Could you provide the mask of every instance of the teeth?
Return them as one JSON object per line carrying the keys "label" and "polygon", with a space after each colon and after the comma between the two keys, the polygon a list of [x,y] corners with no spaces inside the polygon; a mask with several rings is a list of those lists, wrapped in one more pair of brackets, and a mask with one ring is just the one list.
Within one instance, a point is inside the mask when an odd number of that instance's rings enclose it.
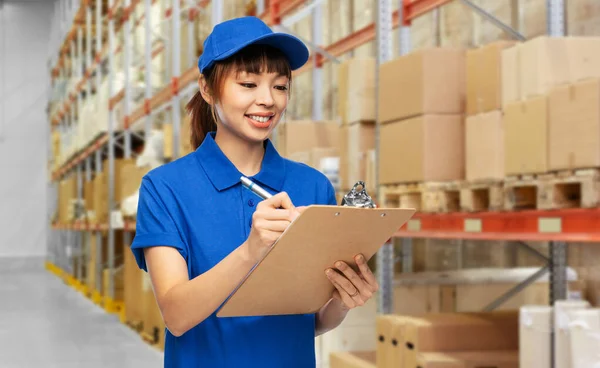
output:
{"label": "teeth", "polygon": [[270,118],[270,117],[251,116],[249,117],[254,120],[262,123],[266,123]]}

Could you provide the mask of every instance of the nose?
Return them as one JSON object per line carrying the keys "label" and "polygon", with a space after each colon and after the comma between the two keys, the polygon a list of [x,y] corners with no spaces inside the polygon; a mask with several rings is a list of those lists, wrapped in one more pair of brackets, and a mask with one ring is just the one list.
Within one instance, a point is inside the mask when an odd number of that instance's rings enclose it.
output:
{"label": "nose", "polygon": [[273,105],[274,101],[272,93],[270,86],[262,86],[258,88],[257,89],[257,97],[256,101],[258,105],[266,106],[269,107]]}

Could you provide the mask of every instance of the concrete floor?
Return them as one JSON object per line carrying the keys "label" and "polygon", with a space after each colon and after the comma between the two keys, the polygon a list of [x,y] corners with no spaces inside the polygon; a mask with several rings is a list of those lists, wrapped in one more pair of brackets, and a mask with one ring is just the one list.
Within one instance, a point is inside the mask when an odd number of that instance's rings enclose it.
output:
{"label": "concrete floor", "polygon": [[43,367],[48,368],[143,367],[147,368],[162,367],[164,354],[143,342],[137,334],[119,322],[117,318],[108,314],[44,269],[42,260],[33,266],[7,266],[8,262],[0,262],[0,366],[8,368]]}

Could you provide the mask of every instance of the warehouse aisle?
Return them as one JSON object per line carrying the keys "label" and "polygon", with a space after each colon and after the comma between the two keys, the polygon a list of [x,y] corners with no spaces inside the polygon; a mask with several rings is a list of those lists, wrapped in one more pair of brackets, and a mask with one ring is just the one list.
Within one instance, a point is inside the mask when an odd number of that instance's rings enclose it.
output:
{"label": "warehouse aisle", "polygon": [[9,270],[5,267],[0,267],[0,348],[2,359],[2,367],[12,368],[31,367],[60,368],[131,367],[162,367],[163,353],[142,342],[138,335],[120,323],[116,317],[108,314],[42,268]]}

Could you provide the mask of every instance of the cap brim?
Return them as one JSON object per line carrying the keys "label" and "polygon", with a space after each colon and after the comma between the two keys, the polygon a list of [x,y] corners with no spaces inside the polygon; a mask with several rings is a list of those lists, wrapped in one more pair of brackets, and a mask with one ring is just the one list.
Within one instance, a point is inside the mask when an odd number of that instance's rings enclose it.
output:
{"label": "cap brim", "polygon": [[309,56],[309,50],[303,42],[295,36],[284,33],[273,33],[262,36],[246,43],[235,49],[229,51],[220,55],[213,60],[222,60],[231,56],[243,48],[255,44],[269,45],[280,50],[285,55],[289,62],[292,70],[300,69],[308,60]]}

